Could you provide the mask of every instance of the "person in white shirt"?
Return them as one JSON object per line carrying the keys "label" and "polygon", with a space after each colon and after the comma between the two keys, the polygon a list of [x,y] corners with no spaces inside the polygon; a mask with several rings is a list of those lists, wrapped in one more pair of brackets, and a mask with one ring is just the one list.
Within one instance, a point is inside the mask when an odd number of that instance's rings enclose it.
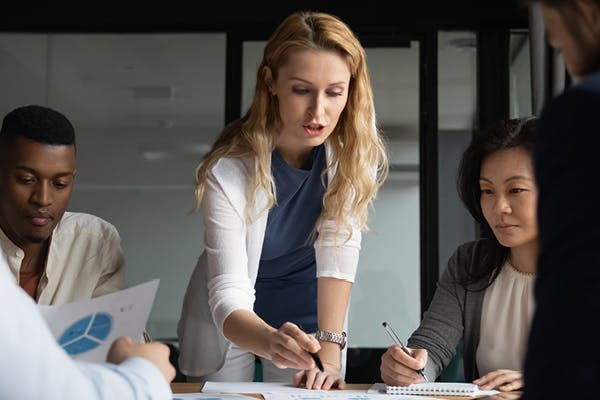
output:
{"label": "person in white shirt", "polygon": [[76,173],[76,152],[74,128],[69,120],[58,111],[38,105],[30,105],[14,109],[5,116],[0,131],[0,246],[6,255],[9,267],[18,285],[40,304],[57,305],[104,295],[124,288],[124,258],[118,233],[114,226],[98,217],[89,214],[66,212],[71,195]]}
{"label": "person in white shirt", "polygon": [[82,399],[90,400],[101,399],[112,400],[147,399],[164,400],[172,398],[172,393],[168,384],[175,377],[175,369],[169,362],[169,348],[161,343],[136,344],[128,337],[119,338],[112,345],[107,357],[107,363],[92,363],[73,360],[56,342],[32,299],[14,283],[7,266],[5,256],[0,249],[0,319],[4,327],[0,333],[0,399],[45,400]]}

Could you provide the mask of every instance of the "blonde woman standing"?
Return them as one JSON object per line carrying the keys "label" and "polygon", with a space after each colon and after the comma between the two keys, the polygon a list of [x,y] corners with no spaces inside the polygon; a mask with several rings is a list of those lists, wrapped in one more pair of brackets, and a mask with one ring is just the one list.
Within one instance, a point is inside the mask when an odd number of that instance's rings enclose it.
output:
{"label": "blonde woman standing", "polygon": [[[293,381],[294,385],[317,389],[343,388],[347,309],[358,262],[362,230],[367,228],[368,209],[388,171],[387,151],[376,127],[372,93],[364,50],[350,28],[334,16],[322,13],[298,12],[287,17],[274,32],[266,45],[262,61],[258,69],[254,99],[247,113],[226,127],[196,170],[196,197],[204,219],[204,250],[189,282],[178,327],[181,353],[180,368],[189,380],[212,381],[253,381],[256,356],[261,359],[264,381]],[[310,353],[318,353],[324,367],[321,372]]]}

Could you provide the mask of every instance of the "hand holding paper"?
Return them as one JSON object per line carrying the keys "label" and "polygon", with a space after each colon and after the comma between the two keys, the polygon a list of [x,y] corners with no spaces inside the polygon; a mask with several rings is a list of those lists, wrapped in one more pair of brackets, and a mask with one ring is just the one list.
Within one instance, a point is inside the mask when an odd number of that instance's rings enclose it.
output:
{"label": "hand holding paper", "polygon": [[141,338],[147,322],[160,280],[156,279],[146,283],[93,299],[70,303],[58,306],[38,306],[50,329],[62,348],[74,358],[97,362],[105,362],[112,341],[122,336],[127,336],[134,339]]}
{"label": "hand holding paper", "polygon": [[153,363],[160,371],[169,383],[175,378],[176,373],[175,368],[169,363],[169,348],[165,345],[158,342],[138,344],[133,342],[130,337],[120,337],[112,343],[107,356],[108,363],[118,364],[132,357],[142,357]]}

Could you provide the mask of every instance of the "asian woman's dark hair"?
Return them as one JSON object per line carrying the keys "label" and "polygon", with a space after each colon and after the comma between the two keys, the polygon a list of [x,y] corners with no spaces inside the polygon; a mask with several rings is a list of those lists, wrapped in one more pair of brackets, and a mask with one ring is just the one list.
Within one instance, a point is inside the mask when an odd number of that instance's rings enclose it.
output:
{"label": "asian woman's dark hair", "polygon": [[537,117],[524,117],[526,118],[505,119],[493,124],[473,138],[470,144],[463,154],[458,170],[457,187],[459,196],[469,212],[480,225],[481,229],[481,236],[486,239],[481,241],[481,251],[482,263],[486,268],[480,272],[468,271],[468,277],[466,281],[461,283],[466,287],[470,284],[491,276],[490,280],[481,288],[476,290],[483,290],[489,286],[499,274],[501,267],[507,260],[510,250],[499,243],[484,216],[480,202],[481,193],[480,184],[480,176],[481,166],[486,157],[497,151],[513,148],[523,148],[533,157],[537,121]]}

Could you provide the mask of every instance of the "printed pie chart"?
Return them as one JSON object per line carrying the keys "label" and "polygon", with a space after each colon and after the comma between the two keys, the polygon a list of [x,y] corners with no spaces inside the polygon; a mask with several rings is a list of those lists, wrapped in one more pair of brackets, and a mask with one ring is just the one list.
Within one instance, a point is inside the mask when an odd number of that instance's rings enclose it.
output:
{"label": "printed pie chart", "polygon": [[67,328],[60,337],[59,344],[68,354],[73,355],[84,353],[94,349],[101,345],[108,336],[112,327],[112,318],[110,314],[99,312],[80,319]]}

